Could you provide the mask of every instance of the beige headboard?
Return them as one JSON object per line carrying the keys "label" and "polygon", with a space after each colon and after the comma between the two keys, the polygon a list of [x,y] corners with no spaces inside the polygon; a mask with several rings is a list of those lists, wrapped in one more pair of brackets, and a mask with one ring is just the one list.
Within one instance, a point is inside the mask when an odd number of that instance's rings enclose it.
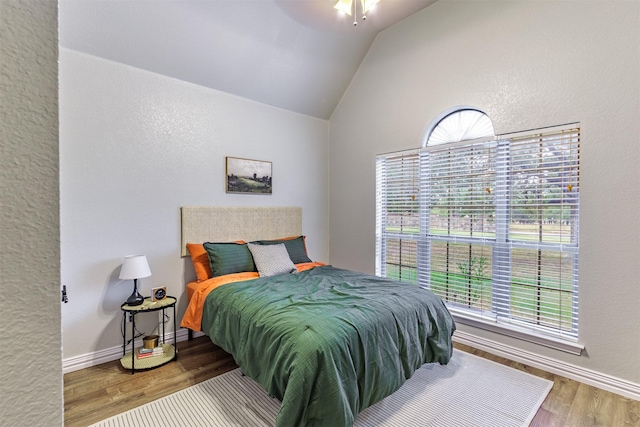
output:
{"label": "beige headboard", "polygon": [[240,240],[249,241],[265,239],[274,239],[292,236],[302,235],[302,207],[203,207],[187,206],[181,208],[181,256],[187,256],[188,252],[186,247],[186,243],[223,242]]}

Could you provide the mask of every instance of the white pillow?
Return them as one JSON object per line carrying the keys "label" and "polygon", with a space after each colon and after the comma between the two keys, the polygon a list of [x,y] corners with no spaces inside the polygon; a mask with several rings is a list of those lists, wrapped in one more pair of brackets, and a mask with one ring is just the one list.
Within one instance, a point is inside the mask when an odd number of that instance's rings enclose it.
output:
{"label": "white pillow", "polygon": [[260,277],[267,277],[281,274],[292,273],[297,273],[297,269],[292,261],[284,244],[263,245],[248,243],[247,245],[253,257],[254,262],[258,270]]}

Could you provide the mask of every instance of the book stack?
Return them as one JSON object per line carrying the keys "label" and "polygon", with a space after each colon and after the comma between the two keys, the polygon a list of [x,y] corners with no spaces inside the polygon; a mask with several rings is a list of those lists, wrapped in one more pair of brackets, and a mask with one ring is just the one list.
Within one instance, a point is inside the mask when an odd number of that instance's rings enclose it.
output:
{"label": "book stack", "polygon": [[163,349],[162,345],[154,348],[140,348],[138,351],[137,358],[140,359],[157,356],[163,355]]}

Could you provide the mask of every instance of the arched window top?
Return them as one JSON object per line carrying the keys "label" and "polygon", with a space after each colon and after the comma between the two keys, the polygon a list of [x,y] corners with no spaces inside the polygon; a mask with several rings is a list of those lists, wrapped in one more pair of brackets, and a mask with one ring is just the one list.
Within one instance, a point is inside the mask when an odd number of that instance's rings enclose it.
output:
{"label": "arched window top", "polygon": [[495,136],[492,123],[488,116],[483,112],[473,107],[456,107],[444,112],[431,122],[422,144],[423,147],[466,140]]}

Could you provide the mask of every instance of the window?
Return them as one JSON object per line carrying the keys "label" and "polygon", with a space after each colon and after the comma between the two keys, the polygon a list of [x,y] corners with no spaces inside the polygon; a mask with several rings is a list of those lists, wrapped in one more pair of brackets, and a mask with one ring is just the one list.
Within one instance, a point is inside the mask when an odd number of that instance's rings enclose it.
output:
{"label": "window", "polygon": [[[471,126],[483,125],[485,137],[466,141],[439,127],[463,122],[459,110],[443,118],[428,135],[426,146],[421,149],[377,156],[377,227],[376,274],[428,287],[443,299],[457,319],[480,319],[481,323],[531,336],[547,336],[554,340],[576,342],[578,334],[578,235],[580,130],[576,125],[495,137],[489,119],[482,113],[472,109]],[[459,125],[458,135],[480,135]],[[441,138],[445,134],[454,141],[447,143]]]}

